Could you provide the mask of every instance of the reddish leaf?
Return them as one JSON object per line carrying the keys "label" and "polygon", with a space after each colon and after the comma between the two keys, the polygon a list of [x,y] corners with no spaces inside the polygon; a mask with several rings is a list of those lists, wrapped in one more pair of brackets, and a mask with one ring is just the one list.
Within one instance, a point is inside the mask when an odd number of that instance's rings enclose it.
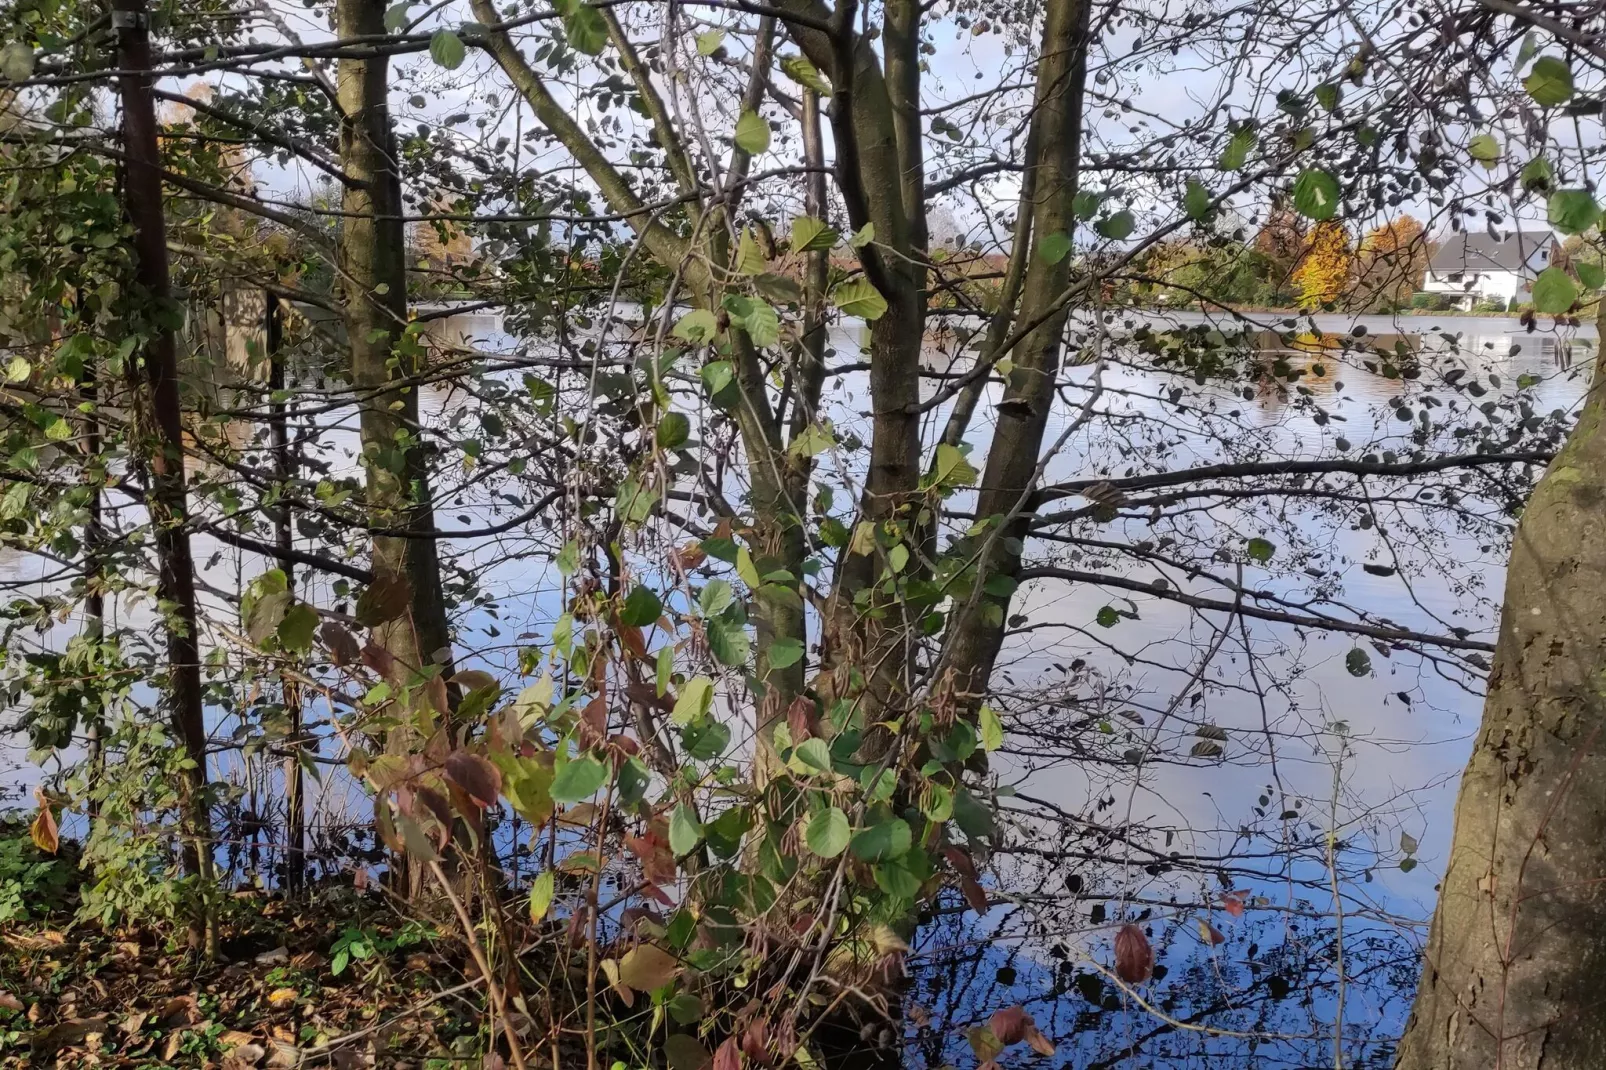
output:
{"label": "reddish leaf", "polygon": [[959,847],[954,845],[949,845],[942,849],[943,855],[960,875],[971,880],[976,880],[978,875],[973,861],[969,854]]}
{"label": "reddish leaf", "polygon": [[[627,734],[617,733],[609,737],[608,744],[620,752],[622,756],[627,757],[634,756],[640,753],[640,744],[634,737]],[[618,765],[619,759],[615,759]]]}
{"label": "reddish leaf", "polygon": [[798,695],[790,704],[787,714],[788,727],[794,746],[812,737],[819,737],[821,734],[816,702],[805,695]]}
{"label": "reddish leaf", "polygon": [[1020,1005],[996,1011],[990,1018],[988,1027],[1001,1044],[1007,1046],[1024,1039],[1028,1028],[1035,1028],[1035,1023],[1029,1014]]}
{"label": "reddish leaf", "polygon": [[741,1049],[749,1061],[763,1065],[768,1065],[770,1061],[768,1046],[768,1025],[766,1019],[756,1019],[750,1023],[742,1034]]}
{"label": "reddish leaf", "polygon": [[688,571],[701,565],[706,559],[706,554],[696,542],[690,542],[680,547],[671,550],[670,555],[672,563],[681,570]]}
{"label": "reddish leaf", "polygon": [[740,1070],[741,1064],[741,1055],[736,1038],[732,1037],[726,1039],[715,1052],[712,1065],[712,1070]]}
{"label": "reddish leaf", "polygon": [[429,679],[425,686],[425,693],[428,698],[433,709],[438,714],[445,715],[450,712],[450,703],[445,680],[437,673]]}
{"label": "reddish leaf", "polygon": [[646,884],[641,891],[643,895],[656,901],[666,906],[674,906],[676,901],[672,898],[662,889],[656,885],[650,884]]}
{"label": "reddish leaf", "polygon": [[0,990],[0,1009],[3,1009],[14,1012],[20,1012],[24,1010],[24,1004],[15,996],[9,992],[4,990]]}
{"label": "reddish leaf", "polygon": [[359,866],[354,871],[352,875],[353,888],[358,891],[364,891],[368,888],[369,880],[367,868]]}
{"label": "reddish leaf", "polygon": [[1153,973],[1154,961],[1153,949],[1146,934],[1136,924],[1128,923],[1121,927],[1115,939],[1115,967],[1117,975],[1128,984],[1138,984],[1147,981]]}
{"label": "reddish leaf", "polygon": [[35,789],[35,797],[39,808],[38,813],[30,826],[30,835],[33,842],[38,849],[48,854],[55,854],[59,847],[59,829],[49,801],[42,791]]}
{"label": "reddish leaf", "polygon": [[666,713],[672,712],[675,703],[671,697],[658,695],[655,687],[651,684],[633,680],[626,683],[625,688],[628,698],[633,702],[641,706],[649,708],[656,708]]}
{"label": "reddish leaf", "polygon": [[500,771],[487,759],[479,755],[458,750],[447,757],[444,766],[445,775],[459,787],[482,809],[494,806],[501,791],[502,779]]}
{"label": "reddish leaf", "polygon": [[1197,926],[1201,939],[1212,946],[1218,946],[1226,942],[1226,937],[1222,933],[1206,920],[1200,918],[1197,922]]}
{"label": "reddish leaf", "polygon": [[331,653],[335,665],[343,667],[355,664],[361,656],[361,650],[354,636],[340,624],[332,621],[326,621],[321,625],[319,633]]}
{"label": "reddish leaf", "polygon": [[960,882],[963,895],[971,909],[979,915],[985,915],[989,908],[989,902],[985,891],[979,883],[969,877],[962,877]]}
{"label": "reddish leaf", "polygon": [[676,875],[675,861],[662,820],[654,822],[645,835],[639,837],[626,835],[624,841],[627,848],[641,861],[644,874],[649,881],[660,884],[674,882]]}
{"label": "reddish leaf", "polygon": [[1222,900],[1223,909],[1231,916],[1235,918],[1240,917],[1244,914],[1246,901],[1251,894],[1249,890],[1240,890],[1223,894]]}

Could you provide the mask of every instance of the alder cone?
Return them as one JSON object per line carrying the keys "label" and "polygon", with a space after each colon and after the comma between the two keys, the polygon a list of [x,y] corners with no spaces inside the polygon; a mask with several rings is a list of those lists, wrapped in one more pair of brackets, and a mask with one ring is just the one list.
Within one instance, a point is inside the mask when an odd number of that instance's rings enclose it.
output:
{"label": "alder cone", "polygon": [[1122,926],[1115,937],[1115,967],[1117,975],[1128,984],[1144,983],[1152,976],[1154,965],[1153,948],[1144,932],[1135,924],[1129,923]]}

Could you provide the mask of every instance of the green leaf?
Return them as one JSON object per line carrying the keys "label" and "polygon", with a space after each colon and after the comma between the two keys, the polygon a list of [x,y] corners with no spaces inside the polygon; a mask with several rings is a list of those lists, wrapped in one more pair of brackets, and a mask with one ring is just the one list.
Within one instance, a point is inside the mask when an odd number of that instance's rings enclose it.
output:
{"label": "green leaf", "polygon": [[1123,240],[1131,234],[1135,225],[1134,217],[1130,211],[1123,209],[1095,223],[1095,230],[1103,237],[1113,240]]}
{"label": "green leaf", "polygon": [[1372,670],[1371,660],[1367,652],[1363,649],[1357,647],[1351,649],[1345,657],[1345,666],[1350,675],[1357,677],[1367,676]]}
{"label": "green leaf", "polygon": [[606,768],[601,762],[591,756],[580,756],[569,761],[556,771],[549,793],[553,801],[559,803],[575,803],[591,797],[601,788],[607,777]]}
{"label": "green leaf", "polygon": [[449,70],[456,70],[464,61],[466,54],[465,45],[455,32],[443,28],[432,35],[429,50],[432,59],[440,66]]}
{"label": "green leaf", "polygon": [[1572,97],[1574,90],[1573,75],[1567,63],[1557,57],[1543,56],[1536,61],[1523,82],[1524,87],[1537,104],[1543,107],[1550,107],[1564,104]]}
{"label": "green leaf", "polygon": [[1531,192],[1542,192],[1550,189],[1554,179],[1553,167],[1547,159],[1543,156],[1532,159],[1522,170],[1520,178],[1524,190]]}
{"label": "green leaf", "polygon": [[755,112],[744,110],[741,114],[735,127],[734,138],[736,146],[750,155],[757,155],[767,150],[770,144],[771,132],[768,123]]}
{"label": "green leaf", "polygon": [[815,92],[823,97],[829,97],[832,91],[830,86],[815,67],[803,56],[788,56],[782,58],[779,65],[784,73],[795,82]]}
{"label": "green leaf", "polygon": [[847,847],[851,837],[851,826],[845,813],[835,805],[814,813],[805,829],[804,840],[810,851],[822,857],[835,858]]}
{"label": "green leaf", "polygon": [[1575,265],[1575,270],[1581,282],[1589,289],[1597,290],[1606,284],[1606,270],[1599,264],[1579,261]]}
{"label": "green leaf", "polygon": [[1298,213],[1312,219],[1323,220],[1332,218],[1337,212],[1340,202],[1340,192],[1337,180],[1325,170],[1314,168],[1301,172],[1294,183],[1294,207]]}
{"label": "green leaf", "polygon": [[836,440],[830,428],[819,423],[811,423],[793,439],[788,448],[789,453],[796,456],[813,457],[835,446]]}
{"label": "green leaf", "polygon": [[980,707],[979,714],[980,737],[983,750],[989,753],[996,751],[1002,746],[1004,738],[1003,728],[997,712],[988,705],[984,704]]}
{"label": "green leaf", "polygon": [[386,30],[394,33],[405,27],[410,20],[409,15],[413,0],[401,0],[386,9],[383,19],[383,23]]}
{"label": "green leaf", "polygon": [[711,579],[699,593],[698,602],[701,613],[706,617],[716,617],[734,602],[734,592],[729,582],[722,579]]}
{"label": "green leaf", "polygon": [[1330,82],[1318,86],[1314,91],[1314,95],[1319,105],[1330,114],[1336,111],[1342,95],[1341,86],[1335,82]]}
{"label": "green leaf", "polygon": [[1600,208],[1589,191],[1582,189],[1557,190],[1549,196],[1547,204],[1547,218],[1550,225],[1565,234],[1578,234],[1586,232],[1599,221],[1601,214]]}
{"label": "green leaf", "polygon": [[801,765],[816,772],[827,773],[831,772],[831,759],[829,745],[825,740],[818,737],[811,737],[796,746],[793,752],[794,756]]}
{"label": "green leaf", "polygon": [[1250,152],[1255,144],[1255,134],[1252,128],[1246,126],[1235,131],[1223,151],[1218,163],[1220,170],[1231,172],[1241,169],[1247,161]]}
{"label": "green leaf", "polygon": [[632,806],[643,798],[650,783],[651,775],[649,769],[639,757],[631,757],[620,766],[617,781],[617,798],[620,805],[627,807]]}
{"label": "green leaf", "polygon": [[297,603],[287,611],[277,627],[276,633],[282,649],[299,653],[305,653],[311,649],[313,636],[319,620],[318,614],[312,606],[305,603]]}
{"label": "green leaf", "polygon": [[1098,192],[1087,190],[1081,190],[1076,193],[1073,199],[1073,211],[1078,220],[1085,221],[1094,218],[1102,201],[1102,195]]}
{"label": "green leaf", "polygon": [[729,361],[713,361],[703,367],[699,372],[710,397],[717,396],[734,382],[734,367]]}
{"label": "green leaf", "polygon": [[1246,544],[1246,555],[1252,560],[1261,563],[1269,562],[1272,558],[1275,551],[1274,545],[1265,538],[1250,538]]}
{"label": "green leaf", "polygon": [[739,324],[748,334],[754,345],[761,348],[775,345],[780,340],[779,319],[773,307],[761,300],[749,299],[747,314],[740,319]]}
{"label": "green leaf", "polygon": [[656,593],[642,585],[633,588],[627,596],[619,615],[622,624],[638,627],[648,627],[657,621],[662,612],[662,604]]}
{"label": "green leaf", "polygon": [[1577,299],[1577,291],[1573,282],[1563,269],[1553,266],[1542,271],[1533,284],[1532,290],[1535,309],[1541,313],[1558,314],[1567,312]]}
{"label": "green leaf", "polygon": [[35,60],[33,48],[22,42],[13,41],[0,48],[0,75],[9,81],[16,82],[30,78],[34,70]]}
{"label": "green leaf", "polygon": [[757,293],[771,303],[796,304],[802,300],[802,288],[796,280],[786,275],[772,272],[762,272],[752,282]]}
{"label": "green leaf", "polygon": [[701,719],[710,710],[713,697],[713,681],[705,676],[696,676],[682,684],[675,705],[671,714],[671,722],[677,726],[683,726]]}
{"label": "green leaf", "polygon": [[791,230],[791,250],[795,253],[818,251],[827,251],[834,247],[839,239],[838,233],[824,222],[811,216],[800,216],[793,220]]}
{"label": "green leaf", "polygon": [[696,34],[696,49],[699,55],[706,57],[710,56],[722,46],[726,35],[724,31],[716,29]]}
{"label": "green leaf", "polygon": [[538,875],[532,884],[530,899],[530,917],[532,922],[540,922],[548,913],[555,894],[555,876],[553,871],[549,869]]}
{"label": "green leaf", "polygon": [[907,822],[898,818],[890,818],[870,827],[861,830],[852,837],[851,844],[853,853],[860,861],[875,862],[899,858],[908,853],[912,845],[912,832]]}
{"label": "green leaf", "polygon": [[658,446],[665,449],[675,449],[685,444],[689,437],[690,427],[689,417],[684,413],[672,411],[662,414],[655,430],[655,441]]}
{"label": "green leaf", "polygon": [[1115,626],[1120,621],[1120,615],[1113,607],[1106,605],[1098,610],[1096,617],[1096,622],[1099,626],[1107,628]]}
{"label": "green leaf", "polygon": [[601,54],[606,45],[608,37],[607,26],[599,11],[583,3],[577,3],[563,19],[565,34],[571,47],[584,54],[595,56]]}
{"label": "green leaf", "polygon": [[756,590],[762,583],[762,578],[759,574],[750,554],[746,546],[738,546],[736,565],[738,577],[747,585],[750,590]]}
{"label": "green leaf", "polygon": [[775,640],[767,647],[766,652],[770,669],[785,669],[795,664],[802,659],[805,653],[805,645],[795,638],[785,637]]}
{"label": "green leaf", "polygon": [[934,473],[936,485],[945,487],[968,486],[974,483],[978,476],[978,471],[961,450],[951,444],[943,443],[938,445],[935,458]]}
{"label": "green leaf", "polygon": [[1498,141],[1492,134],[1482,133],[1472,138],[1468,146],[1469,155],[1476,161],[1491,169],[1496,165],[1500,156],[1500,145]]}
{"label": "green leaf", "polygon": [[873,222],[868,222],[852,236],[849,242],[851,248],[859,249],[875,240],[875,227]]}
{"label": "green leaf", "polygon": [[868,322],[876,321],[887,311],[888,305],[884,298],[867,279],[859,278],[839,285],[832,291],[832,300],[836,307],[846,315],[859,317]]}
{"label": "green leaf", "polygon": [[718,324],[714,313],[707,309],[696,309],[683,316],[675,325],[672,332],[675,337],[694,344],[702,344],[711,340],[718,334]]}
{"label": "green leaf", "polygon": [[751,276],[763,273],[767,266],[767,262],[757,242],[753,236],[751,228],[745,228],[742,233],[739,244],[736,268],[736,274]]}
{"label": "green leaf", "polygon": [[750,638],[744,626],[717,618],[706,622],[710,650],[722,665],[737,667],[745,665],[749,654],[751,645]]}
{"label": "green leaf", "polygon": [[695,849],[703,837],[703,829],[688,805],[682,803],[677,805],[671,817],[669,828],[669,838],[671,849],[676,857],[685,856]]}
{"label": "green leaf", "polygon": [[955,795],[953,811],[955,821],[971,840],[988,839],[993,833],[993,820],[991,810],[969,791],[962,788]]}
{"label": "green leaf", "polygon": [[254,599],[247,610],[244,622],[248,637],[259,645],[275,634],[280,623],[286,615],[291,605],[293,596],[287,591],[280,590],[268,592]]}
{"label": "green leaf", "polygon": [[1045,235],[1039,240],[1037,250],[1039,258],[1044,262],[1050,264],[1056,264],[1065,258],[1072,250],[1072,241],[1069,236],[1061,232],[1054,232]]}
{"label": "green leaf", "polygon": [[1210,213],[1212,208],[1212,199],[1209,190],[1198,180],[1190,178],[1187,182],[1184,197],[1184,207],[1189,217],[1196,221],[1205,219]]}

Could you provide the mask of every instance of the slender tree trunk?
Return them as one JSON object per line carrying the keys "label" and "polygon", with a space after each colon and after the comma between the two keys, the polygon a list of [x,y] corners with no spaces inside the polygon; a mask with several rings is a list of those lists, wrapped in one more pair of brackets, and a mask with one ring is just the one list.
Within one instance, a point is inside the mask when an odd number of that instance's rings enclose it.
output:
{"label": "slender tree trunk", "polygon": [[[136,278],[153,309],[149,339],[130,371],[134,379],[136,419],[146,473],[146,504],[154,534],[159,567],[158,596],[166,611],[168,698],[173,726],[191,764],[180,787],[186,871],[209,883],[213,873],[206,793],[206,748],[193,559],[187,529],[187,496],[179,383],[176,359],[157,126],[151,92],[149,22],[145,0],[114,0],[113,21],[118,37],[124,148],[127,160],[123,178],[127,212],[135,230]],[[199,945],[209,933],[204,906],[191,923],[192,944]]]}
{"label": "slender tree trunk", "polygon": [[[85,509],[83,552],[85,567],[84,634],[98,646],[103,643],[105,626],[103,553],[105,542],[102,490],[106,475],[101,467],[102,433],[98,408],[99,394],[96,359],[92,354],[87,360],[79,388],[83,412],[81,424],[84,440],[84,465],[89,494]],[[85,711],[86,760],[90,782],[98,785],[104,768],[103,706]],[[90,796],[87,809],[91,824],[100,816],[99,797]],[[78,305],[81,310],[84,302],[80,292]]]}
{"label": "slender tree trunk", "polygon": [[[403,336],[407,320],[405,231],[396,146],[388,110],[388,58],[379,56],[340,59],[337,79],[338,99],[344,116],[341,127],[341,165],[352,181],[345,187],[339,250],[343,309],[354,385],[361,401],[360,430],[370,523],[377,529],[372,539],[371,564],[376,584],[405,584],[410,591],[410,612],[375,628],[375,639],[404,666],[416,670],[438,659],[449,672],[449,636],[435,542],[429,537],[408,537],[394,532],[434,530],[424,442],[420,436],[418,386],[391,384],[415,376],[423,368],[416,339]],[[384,0],[337,0],[337,33],[340,38],[384,35]]]}
{"label": "slender tree trunk", "polygon": [[[282,497],[273,512],[275,545],[281,552],[277,563],[286,576],[287,588],[294,593],[294,560],[288,553],[293,547],[292,513],[288,501],[295,466],[289,441],[287,403],[280,398],[286,384],[285,361],[282,351],[283,324],[279,300],[273,293],[264,292],[264,337],[269,365],[270,413],[270,443],[276,484]],[[305,821],[304,778],[301,761],[302,701],[299,683],[288,674],[281,677],[281,696],[289,721],[287,749],[283,770],[286,809],[285,886],[292,893],[300,890],[304,882]]]}
{"label": "slender tree trunk", "polygon": [[[979,489],[977,516],[1002,521],[1003,532],[990,531],[978,538],[992,537],[990,553],[977,564],[978,583],[994,575],[1015,576],[1020,566],[1020,546],[1027,534],[1027,510],[1017,511],[1035,473],[1052,406],[1067,312],[1049,315],[1017,345]],[[1036,243],[1051,234],[1071,234],[1075,225],[1073,202],[1078,182],[1089,6],[1086,0],[1049,0],[1037,77],[1033,129],[1029,142],[1039,154],[1027,162],[1035,198],[1030,234]],[[984,594],[968,604],[950,630],[949,662],[956,672],[955,686],[967,705],[975,705],[986,690],[1003,637],[1010,598]],[[1031,323],[1042,317],[1070,283],[1070,256],[1051,264],[1035,254],[1027,266],[1017,323]]]}
{"label": "slender tree trunk", "polygon": [[1417,1000],[1398,1052],[1398,1070],[1562,1070],[1601,1066],[1606,1054],[1606,944],[1599,938],[1606,912],[1606,592],[1606,426],[1606,362],[1598,354],[1592,385],[1577,425],[1536,488],[1518,525],[1508,569],[1502,616],[1481,727],[1460,785],[1453,841],[1428,942]]}

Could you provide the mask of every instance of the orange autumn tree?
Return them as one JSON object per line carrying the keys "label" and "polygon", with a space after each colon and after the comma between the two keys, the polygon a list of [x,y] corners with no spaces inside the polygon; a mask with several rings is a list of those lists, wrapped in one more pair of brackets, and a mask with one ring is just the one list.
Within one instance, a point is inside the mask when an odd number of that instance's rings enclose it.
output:
{"label": "orange autumn tree", "polygon": [[1293,283],[1299,295],[1299,306],[1305,310],[1313,310],[1337,301],[1346,293],[1355,260],[1347,230],[1337,220],[1325,220],[1311,230],[1305,250],[1293,274]]}
{"label": "orange autumn tree", "polygon": [[1355,291],[1355,306],[1367,310],[1387,310],[1404,306],[1422,285],[1428,259],[1428,250],[1423,224],[1411,216],[1405,215],[1378,226],[1368,233],[1361,243]]}

